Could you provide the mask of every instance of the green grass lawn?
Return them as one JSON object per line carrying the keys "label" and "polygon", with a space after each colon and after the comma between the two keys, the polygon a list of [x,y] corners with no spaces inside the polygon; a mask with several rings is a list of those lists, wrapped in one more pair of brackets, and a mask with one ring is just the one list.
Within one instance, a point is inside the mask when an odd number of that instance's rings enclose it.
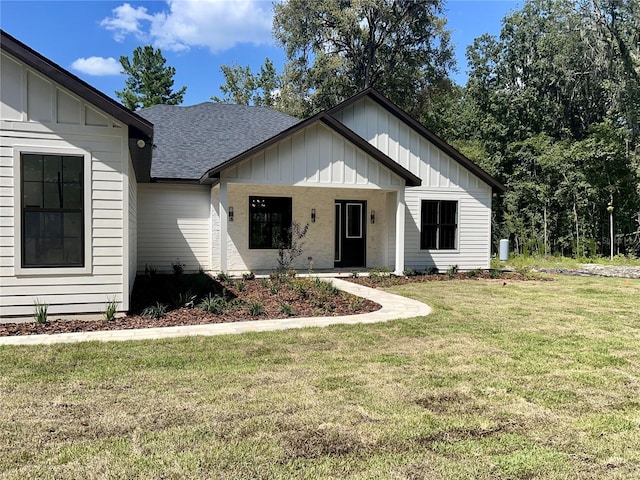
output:
{"label": "green grass lawn", "polygon": [[429,317],[371,325],[347,326],[231,336],[123,343],[94,343],[32,347],[0,347],[0,477],[8,479],[149,478],[354,478],[358,479],[521,478],[640,478],[640,280],[559,277],[554,281],[527,281],[477,280],[423,283],[395,287],[392,291],[428,302],[435,310]]}

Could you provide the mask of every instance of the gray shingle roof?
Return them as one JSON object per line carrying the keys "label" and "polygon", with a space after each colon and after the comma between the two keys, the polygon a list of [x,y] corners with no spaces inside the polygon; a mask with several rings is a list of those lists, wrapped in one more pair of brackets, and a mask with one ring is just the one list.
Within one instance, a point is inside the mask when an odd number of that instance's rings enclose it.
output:
{"label": "gray shingle roof", "polygon": [[207,171],[225,161],[230,159],[298,123],[298,119],[265,107],[224,104],[206,102],[188,107],[164,105],[156,105],[136,112],[154,124],[154,145],[151,177],[174,179],[198,179]]}

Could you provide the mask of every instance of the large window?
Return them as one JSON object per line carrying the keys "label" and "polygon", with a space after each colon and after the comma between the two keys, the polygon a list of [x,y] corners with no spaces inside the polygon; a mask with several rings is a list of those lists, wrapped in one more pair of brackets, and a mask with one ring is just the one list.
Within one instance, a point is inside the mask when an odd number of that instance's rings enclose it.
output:
{"label": "large window", "polygon": [[290,230],[292,223],[292,199],[287,197],[263,197],[251,196],[249,199],[249,249],[274,249],[279,247],[283,242],[286,246],[290,244]]}
{"label": "large window", "polygon": [[84,156],[69,155],[21,154],[21,232],[22,250],[21,267],[26,268],[49,267],[84,267]]}
{"label": "large window", "polygon": [[421,206],[421,226],[420,249],[452,250],[456,249],[457,223],[457,201],[443,201],[423,200]]}

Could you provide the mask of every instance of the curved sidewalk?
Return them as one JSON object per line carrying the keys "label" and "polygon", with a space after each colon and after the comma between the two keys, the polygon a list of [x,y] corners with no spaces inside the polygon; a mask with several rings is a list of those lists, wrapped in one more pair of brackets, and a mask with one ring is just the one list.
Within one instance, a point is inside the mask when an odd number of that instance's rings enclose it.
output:
{"label": "curved sidewalk", "polygon": [[341,290],[370,300],[380,304],[382,308],[374,312],[353,315],[329,317],[307,317],[249,321],[187,326],[83,332],[42,335],[29,335],[0,337],[0,345],[28,345],[83,342],[88,341],[118,341],[160,339],[199,335],[206,336],[270,331],[309,327],[319,327],[337,324],[373,323],[428,315],[431,311],[430,307],[422,302],[331,277],[330,281]]}

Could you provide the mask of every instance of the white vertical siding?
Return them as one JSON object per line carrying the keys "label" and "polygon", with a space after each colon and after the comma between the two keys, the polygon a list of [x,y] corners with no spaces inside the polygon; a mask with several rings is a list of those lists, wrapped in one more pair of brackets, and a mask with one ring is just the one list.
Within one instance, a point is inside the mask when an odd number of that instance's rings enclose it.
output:
{"label": "white vertical siding", "polygon": [[[102,312],[108,299],[115,298],[122,306],[128,295],[122,287],[127,283],[128,267],[123,264],[125,256],[124,227],[127,218],[124,212],[124,195],[128,190],[128,152],[126,130],[105,114],[96,111],[104,120],[101,127],[88,125],[83,112],[88,107],[82,100],[3,53],[1,57],[0,76],[0,220],[0,316],[27,316],[32,314],[34,299],[49,304],[50,315]],[[86,273],[78,274],[68,270],[62,275],[20,273],[16,271],[20,261],[16,256],[15,242],[20,241],[20,232],[16,230],[16,217],[20,200],[14,186],[15,170],[20,166],[14,163],[14,156],[21,148],[36,152],[40,148],[52,152],[59,149],[62,154],[72,148],[90,152],[90,183],[84,187],[90,190],[91,201],[84,207],[90,211],[91,224],[87,247],[91,269]]]}
{"label": "white vertical siding", "polygon": [[193,272],[201,269],[210,270],[209,260],[211,236],[210,229],[210,206],[211,202],[209,186],[197,185],[139,184],[138,189],[137,206],[138,204],[137,227],[138,237],[137,268],[139,272],[144,271],[146,266],[153,267],[160,271],[171,271],[172,263],[179,262],[185,265],[185,271]]}
{"label": "white vertical siding", "polygon": [[[370,99],[364,98],[337,113],[336,117],[377,148],[422,179],[421,187],[407,187],[405,197],[407,206],[405,232],[405,263],[407,267],[423,269],[427,266],[436,266],[442,270],[456,264],[463,270],[489,267],[490,258],[491,198],[491,187],[386,110]],[[420,212],[421,200],[458,200],[458,249],[454,251],[420,251]],[[395,248],[392,241],[389,249]]]}
{"label": "white vertical siding", "polygon": [[398,175],[381,165],[378,161],[361,151],[348,141],[320,122],[315,123],[223,172],[223,177],[231,182],[274,185],[317,186],[372,188],[398,188],[403,182]]}

